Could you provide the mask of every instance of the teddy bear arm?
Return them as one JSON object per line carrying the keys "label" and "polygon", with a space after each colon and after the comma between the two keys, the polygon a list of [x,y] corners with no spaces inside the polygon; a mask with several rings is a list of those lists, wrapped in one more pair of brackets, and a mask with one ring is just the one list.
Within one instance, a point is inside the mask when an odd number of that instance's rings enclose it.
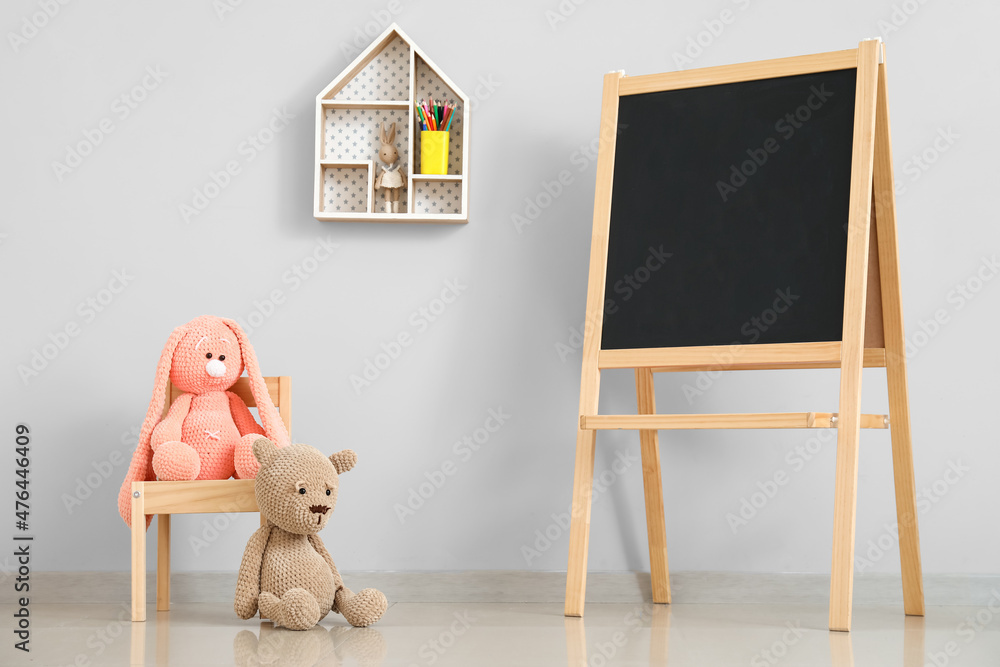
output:
{"label": "teddy bear arm", "polygon": [[253,434],[266,435],[263,427],[257,423],[249,409],[240,397],[232,392],[227,391],[230,407],[230,411],[234,422],[241,436],[249,434]]}
{"label": "teddy bear arm", "polygon": [[190,410],[192,399],[192,394],[185,393],[180,396],[172,403],[167,415],[154,428],[150,440],[151,450],[156,451],[157,447],[164,442],[181,440],[183,423]]}
{"label": "teddy bear arm", "polygon": [[257,612],[260,589],[260,575],[263,558],[271,531],[273,525],[269,523],[256,531],[251,537],[247,544],[239,570],[234,605],[237,615],[244,619],[250,618]]}
{"label": "teddy bear arm", "polygon": [[344,588],[342,579],[332,559],[321,538],[318,535],[312,534],[308,536],[309,541],[313,547],[322,557],[330,569],[333,576],[335,585],[334,592]]}

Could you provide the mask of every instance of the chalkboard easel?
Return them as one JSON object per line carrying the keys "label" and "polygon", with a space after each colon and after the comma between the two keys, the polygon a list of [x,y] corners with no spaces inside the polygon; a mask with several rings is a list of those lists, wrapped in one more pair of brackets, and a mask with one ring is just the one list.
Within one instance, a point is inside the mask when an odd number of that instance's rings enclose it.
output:
{"label": "chalkboard easel", "polygon": [[[586,314],[565,610],[567,616],[583,616],[596,436],[603,429],[639,430],[654,603],[670,603],[658,429],[837,428],[837,447],[829,629],[848,632],[851,624],[859,440],[861,428],[890,428],[905,614],[923,616],[924,608],[909,414],[884,49],[881,40],[864,40],[856,49],[735,65],[633,77],[616,72],[605,75]],[[656,372],[840,368],[839,412],[753,414],[656,414],[653,378]],[[635,370],[637,415],[600,415],[598,409],[601,370],[627,367]],[[861,414],[861,376],[863,367],[886,368],[890,415]],[[739,327],[745,316],[760,312],[788,284],[798,302],[771,316],[767,327]]]}

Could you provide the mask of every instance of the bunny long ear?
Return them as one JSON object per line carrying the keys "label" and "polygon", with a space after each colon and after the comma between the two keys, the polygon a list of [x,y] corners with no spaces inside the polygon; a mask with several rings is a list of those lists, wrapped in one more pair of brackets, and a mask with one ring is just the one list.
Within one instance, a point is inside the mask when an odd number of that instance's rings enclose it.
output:
{"label": "bunny long ear", "polygon": [[[161,353],[156,372],[153,392],[140,433],[139,440],[128,471],[119,493],[119,511],[126,524],[131,527],[131,484],[136,481],[152,481],[154,477],[152,466],[152,452],[150,445],[152,431],[161,419],[166,400],[166,394],[174,352],[188,330],[185,324],[174,329]],[[150,519],[146,519],[148,528]]]}
{"label": "bunny long ear", "polygon": [[388,133],[388,137],[386,143],[393,143],[395,139],[396,133],[396,124],[394,121],[390,126]]}
{"label": "bunny long ear", "polygon": [[238,341],[246,370],[250,382],[251,392],[254,397],[265,434],[276,446],[283,447],[290,444],[290,438],[283,422],[278,414],[267,390],[266,384],[261,373],[255,353],[244,331],[234,320],[223,318],[222,321],[232,330]]}

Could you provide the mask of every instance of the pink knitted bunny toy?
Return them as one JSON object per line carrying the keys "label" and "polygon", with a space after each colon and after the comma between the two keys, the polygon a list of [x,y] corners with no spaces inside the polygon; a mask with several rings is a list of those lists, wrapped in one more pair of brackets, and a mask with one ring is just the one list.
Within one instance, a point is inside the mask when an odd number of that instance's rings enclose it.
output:
{"label": "pink knitted bunny toy", "polygon": [[[264,435],[282,447],[290,443],[289,436],[270,398],[253,349],[241,327],[232,320],[203,315],[173,330],[162,353],[157,368],[154,390],[131,464],[119,494],[119,511],[127,525],[131,520],[131,486],[134,481],[170,480],[177,481],[201,479],[254,478],[260,467],[252,452],[253,441]],[[256,422],[245,403],[235,393],[228,391],[242,374],[245,365],[263,427]],[[167,415],[160,419],[165,405],[168,378],[183,393],[172,404]]]}

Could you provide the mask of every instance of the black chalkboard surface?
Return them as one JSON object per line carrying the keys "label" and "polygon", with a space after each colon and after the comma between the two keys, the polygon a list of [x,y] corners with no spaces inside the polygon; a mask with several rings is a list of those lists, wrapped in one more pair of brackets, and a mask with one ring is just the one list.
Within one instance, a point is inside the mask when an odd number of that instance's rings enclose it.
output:
{"label": "black chalkboard surface", "polygon": [[609,238],[602,349],[657,348],[713,345],[839,341],[842,337],[851,159],[857,69],[843,70],[624,96],[620,98]]}

